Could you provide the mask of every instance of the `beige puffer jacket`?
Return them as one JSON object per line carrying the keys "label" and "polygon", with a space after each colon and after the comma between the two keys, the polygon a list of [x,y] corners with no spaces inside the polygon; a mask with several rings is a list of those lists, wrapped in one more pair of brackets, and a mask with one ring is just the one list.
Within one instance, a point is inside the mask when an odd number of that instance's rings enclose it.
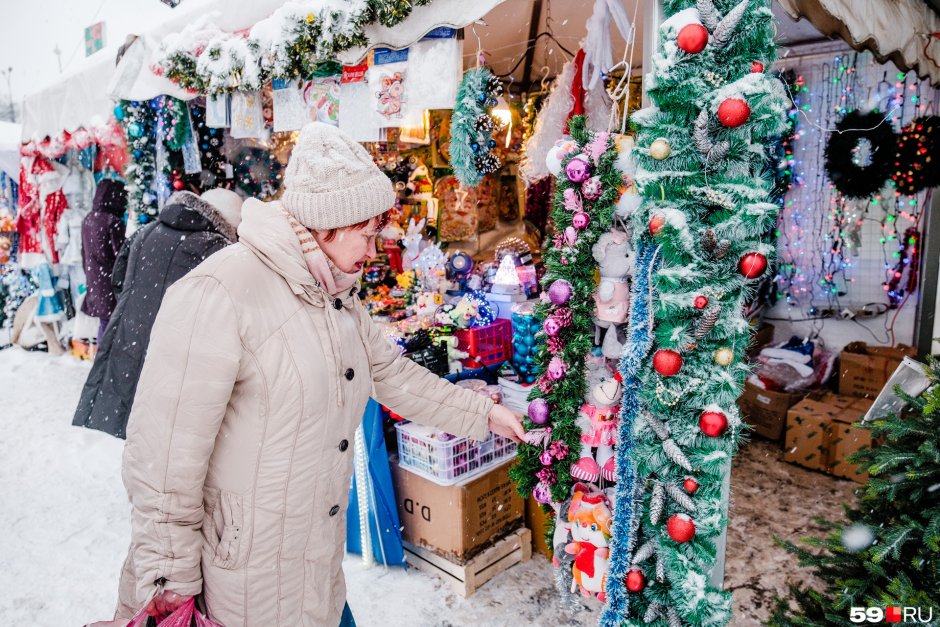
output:
{"label": "beige puffer jacket", "polygon": [[342,568],[354,435],[369,396],[404,416],[454,434],[484,439],[492,401],[446,382],[402,356],[371,321],[354,293],[335,300],[320,289],[307,270],[296,237],[274,203],[246,202],[238,243],[218,252],[170,288],[157,317],[128,427],[122,474],[133,506],[132,545],[122,576],[118,617],[129,617],[155,593],[164,578],[166,588],[188,596],[203,593],[211,617],[226,627],[338,626],[346,596]]}

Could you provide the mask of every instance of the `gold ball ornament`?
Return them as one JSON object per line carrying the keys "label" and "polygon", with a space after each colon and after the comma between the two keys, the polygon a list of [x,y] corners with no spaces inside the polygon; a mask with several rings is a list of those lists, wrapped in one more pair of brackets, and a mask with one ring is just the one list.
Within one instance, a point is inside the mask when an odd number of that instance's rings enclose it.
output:
{"label": "gold ball ornament", "polygon": [[670,156],[671,151],[671,147],[668,141],[662,138],[654,140],[650,146],[650,156],[656,160],[663,160]]}
{"label": "gold ball ornament", "polygon": [[734,359],[733,351],[730,348],[725,347],[714,350],[713,359],[715,363],[721,366],[728,366],[732,364]]}
{"label": "gold ball ornament", "polygon": [[311,12],[312,13],[308,13],[305,17],[305,21],[309,24],[313,24],[315,22],[316,18],[315,14]]}

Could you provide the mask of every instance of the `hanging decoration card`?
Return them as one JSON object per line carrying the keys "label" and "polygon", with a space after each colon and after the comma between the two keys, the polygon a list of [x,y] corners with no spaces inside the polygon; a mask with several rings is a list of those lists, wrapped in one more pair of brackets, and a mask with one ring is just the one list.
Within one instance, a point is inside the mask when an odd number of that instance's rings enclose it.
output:
{"label": "hanging decoration card", "polygon": [[344,66],[339,87],[339,111],[338,124],[339,128],[355,140],[361,142],[376,142],[382,140],[382,131],[373,114],[373,101],[370,95],[369,87],[365,79],[368,65],[364,63],[356,66]]}
{"label": "hanging decoration card", "polygon": [[250,138],[263,138],[265,134],[262,106],[262,100],[260,92],[248,92],[236,91],[231,96],[231,124],[230,135],[235,139]]}

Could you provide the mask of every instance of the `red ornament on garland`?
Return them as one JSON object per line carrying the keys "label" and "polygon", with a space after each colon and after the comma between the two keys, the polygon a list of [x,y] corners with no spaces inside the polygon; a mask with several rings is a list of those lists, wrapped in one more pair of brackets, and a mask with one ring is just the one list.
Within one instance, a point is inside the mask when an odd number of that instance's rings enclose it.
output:
{"label": "red ornament on garland", "polygon": [[695,535],[695,525],[691,518],[685,514],[673,514],[667,522],[667,532],[673,540],[680,543],[684,543],[693,539]]}
{"label": "red ornament on garland", "polygon": [[680,49],[689,54],[696,54],[703,51],[707,44],[709,35],[707,30],[702,24],[696,23],[692,23],[685,26],[679,31],[676,42]]}
{"label": "red ornament on garland", "polygon": [[703,295],[697,295],[694,300],[694,307],[697,309],[703,309],[708,306],[709,301],[707,297]]}
{"label": "red ornament on garland", "polygon": [[182,180],[180,179],[175,179],[172,183],[173,188],[178,191],[182,189],[184,184]]}
{"label": "red ornament on garland", "polygon": [[739,272],[745,277],[749,279],[753,279],[762,275],[765,271],[767,267],[767,259],[763,254],[753,251],[747,253],[741,257],[738,266]]}
{"label": "red ornament on garland", "polygon": [[683,362],[681,355],[676,351],[668,349],[662,349],[655,352],[653,362],[654,369],[662,376],[672,376],[678,373],[682,366]]}
{"label": "red ornament on garland", "polygon": [[728,420],[725,414],[719,411],[713,411],[709,410],[703,412],[700,417],[699,426],[702,432],[709,437],[720,437],[727,431],[728,425]]}
{"label": "red ornament on garland", "polygon": [[684,489],[690,494],[694,494],[699,488],[699,484],[693,477],[688,477],[684,480],[683,485]]}
{"label": "red ornament on garland", "polygon": [[649,231],[652,236],[656,236],[660,234],[662,230],[665,225],[666,221],[664,217],[660,215],[655,215],[651,217],[649,224]]}
{"label": "red ornament on garland", "polygon": [[646,578],[643,572],[637,568],[632,568],[628,573],[626,577],[626,587],[631,592],[639,592],[646,588]]}
{"label": "red ornament on garland", "polygon": [[751,113],[750,108],[746,101],[738,98],[728,98],[719,105],[717,112],[717,116],[720,123],[729,128],[735,128],[740,126],[747,121]]}
{"label": "red ornament on garland", "polygon": [[765,68],[764,64],[758,61],[753,61],[751,67],[751,73],[763,73]]}

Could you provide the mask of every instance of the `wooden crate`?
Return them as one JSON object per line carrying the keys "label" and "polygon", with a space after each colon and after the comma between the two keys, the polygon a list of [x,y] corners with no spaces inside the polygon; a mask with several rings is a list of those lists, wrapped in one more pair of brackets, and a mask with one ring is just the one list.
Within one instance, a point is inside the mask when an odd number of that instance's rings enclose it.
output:
{"label": "wooden crate", "polygon": [[457,564],[445,559],[426,549],[404,542],[404,550],[407,563],[419,570],[439,576],[461,595],[467,598],[486,582],[518,563],[528,561],[532,555],[531,531],[527,528],[522,527],[511,533],[486,550],[472,558],[464,564]]}

